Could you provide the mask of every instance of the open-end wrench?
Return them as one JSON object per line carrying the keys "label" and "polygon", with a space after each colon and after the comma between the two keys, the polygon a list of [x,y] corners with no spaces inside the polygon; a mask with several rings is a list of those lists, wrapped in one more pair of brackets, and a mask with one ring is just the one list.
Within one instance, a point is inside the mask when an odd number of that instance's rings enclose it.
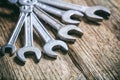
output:
{"label": "open-end wrench", "polygon": [[20,15],[20,16],[16,26],[10,39],[7,44],[3,45],[1,48],[1,53],[3,56],[5,52],[8,51],[9,51],[9,52],[12,56],[13,54],[14,53],[16,49],[15,44],[17,38],[20,32],[26,17],[28,14],[27,10],[28,12],[28,9],[27,9],[22,6],[21,8],[20,6],[20,12],[21,10]]}
{"label": "open-end wrench", "polygon": [[70,42],[75,42],[76,38],[68,34],[75,34],[80,37],[82,37],[83,34],[81,29],[78,27],[74,25],[66,25],[57,20],[48,14],[38,7],[36,5],[36,8],[34,8],[34,11],[38,16],[40,18],[50,25],[52,25],[50,26],[57,30],[58,37],[63,40]]}
{"label": "open-end wrench", "polygon": [[37,3],[36,6],[38,6],[42,9],[46,11],[59,17],[61,17],[63,22],[68,23],[76,24],[80,23],[80,21],[71,19],[71,17],[76,17],[80,19],[84,16],[83,15],[81,12],[74,10],[68,10],[66,11],[62,10],[49,6],[42,3]]}
{"label": "open-end wrench", "polygon": [[34,13],[33,14],[34,18],[33,19],[34,23],[34,27],[38,33],[42,38],[45,42],[45,45],[43,47],[43,52],[48,56],[53,58],[57,58],[57,55],[54,51],[54,50],[59,49],[60,49],[64,52],[66,53],[68,51],[68,47],[66,43],[60,40],[55,40],[48,32],[42,24]]}
{"label": "open-end wrench", "polygon": [[71,9],[79,11],[83,13],[84,15],[85,13],[86,18],[92,21],[98,22],[103,20],[103,18],[108,18],[109,17],[111,13],[109,9],[103,6],[94,6],[90,7],[78,5],[76,4],[68,3],[63,1],[57,0],[37,0],[40,2],[54,6],[65,9]]}
{"label": "open-end wrench", "polygon": [[29,53],[34,53],[38,61],[40,60],[41,56],[41,52],[38,48],[34,46],[33,41],[33,24],[32,20],[32,16],[31,12],[27,18],[26,17],[25,24],[25,43],[24,47],[19,49],[17,53],[18,58],[23,62],[25,63],[26,61],[25,55],[24,54],[26,53],[31,54]]}

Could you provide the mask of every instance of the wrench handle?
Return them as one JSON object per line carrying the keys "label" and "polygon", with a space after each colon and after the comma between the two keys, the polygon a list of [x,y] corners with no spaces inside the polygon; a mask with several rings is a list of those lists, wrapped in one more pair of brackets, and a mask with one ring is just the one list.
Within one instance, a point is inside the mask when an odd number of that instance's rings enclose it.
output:
{"label": "wrench handle", "polygon": [[49,13],[54,14],[56,16],[61,17],[62,15],[65,11],[59,9],[46,5],[43,3],[37,3],[36,6],[38,6],[42,9]]}
{"label": "wrench handle", "polygon": [[58,31],[60,28],[64,26],[64,24],[63,24],[51,16],[49,15],[38,7],[33,9],[35,10],[34,11],[38,16],[40,18],[50,25],[52,26],[50,27],[52,27]]}
{"label": "wrench handle", "polygon": [[54,40],[54,39],[48,32],[41,22],[39,20],[35,14],[33,12],[32,15],[33,13],[33,18],[34,24],[33,24],[35,29],[45,42],[46,43],[52,40]]}
{"label": "wrench handle", "polygon": [[15,43],[18,36],[24,23],[25,19],[27,15],[27,13],[21,12],[20,15],[19,19],[15,28],[9,41],[8,44],[14,44]]}
{"label": "wrench handle", "polygon": [[25,46],[31,47],[32,45],[33,47],[33,27],[32,18],[32,14],[30,12],[29,17],[28,15],[25,21],[25,27],[24,25],[25,29]]}

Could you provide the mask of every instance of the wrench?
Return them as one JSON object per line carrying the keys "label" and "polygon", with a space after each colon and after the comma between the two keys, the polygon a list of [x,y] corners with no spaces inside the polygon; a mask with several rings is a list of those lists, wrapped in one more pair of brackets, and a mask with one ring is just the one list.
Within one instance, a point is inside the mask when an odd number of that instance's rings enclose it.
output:
{"label": "wrench", "polygon": [[83,14],[75,10],[70,10],[66,11],[62,10],[49,6],[42,3],[37,3],[36,6],[38,6],[42,9],[50,13],[62,18],[62,21],[66,23],[78,24],[80,21],[76,20],[72,20],[71,18],[72,16],[79,17],[81,19],[83,16]]}
{"label": "wrench", "polygon": [[55,40],[48,32],[44,27],[35,14],[33,13],[34,18],[33,19],[34,23],[34,27],[35,29],[45,42],[45,45],[43,47],[43,53],[44,53],[48,56],[53,58],[57,58],[57,55],[54,51],[54,50],[59,49],[60,49],[65,52],[69,51],[68,50],[68,47],[66,43],[60,40]]}
{"label": "wrench", "polygon": [[40,2],[54,6],[65,9],[71,9],[79,11],[83,13],[87,19],[91,20],[92,21],[99,22],[103,20],[104,18],[108,18],[109,17],[111,13],[109,9],[103,6],[94,6],[90,7],[78,5],[76,4],[68,3],[63,1],[57,0],[58,1],[54,0],[37,0]]}
{"label": "wrench", "polygon": [[17,53],[18,58],[23,62],[25,63],[26,61],[26,59],[24,55],[26,53],[31,54],[29,53],[34,53],[38,61],[40,60],[41,56],[41,52],[38,48],[34,46],[33,41],[33,25],[32,20],[32,16],[31,12],[27,18],[26,17],[25,24],[25,43],[24,47],[19,49]]}
{"label": "wrench", "polygon": [[63,24],[59,21],[54,18],[48,14],[46,13],[38,7],[33,9],[35,10],[34,11],[38,16],[40,18],[46,22],[50,25],[59,32],[57,33],[60,39],[61,39],[65,41],[71,42],[75,42],[76,38],[72,36],[68,35],[71,34],[75,34],[79,36],[80,37],[82,37],[83,34],[80,28],[79,28],[74,25],[67,25]]}
{"label": "wrench", "polygon": [[20,14],[19,19],[16,26],[10,39],[7,44],[6,44],[1,47],[1,53],[3,56],[6,51],[10,51],[10,54],[13,55],[14,51],[15,53],[16,48],[15,44],[16,40],[17,39],[22,27],[26,17],[28,14],[26,11],[29,11],[27,9],[22,6],[21,8],[20,6],[20,12],[21,10]]}

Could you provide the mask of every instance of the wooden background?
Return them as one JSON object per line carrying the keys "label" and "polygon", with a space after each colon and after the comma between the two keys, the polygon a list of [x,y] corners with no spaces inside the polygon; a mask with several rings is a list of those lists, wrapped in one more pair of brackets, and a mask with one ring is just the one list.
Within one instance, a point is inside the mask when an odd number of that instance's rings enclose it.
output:
{"label": "wooden background", "polygon": [[[93,23],[82,21],[80,22],[79,27],[83,30],[84,34],[82,38],[76,40],[78,41],[74,44],[69,44],[69,50],[68,54],[64,55],[62,53],[58,52],[58,58],[55,60],[45,56],[42,56],[42,57],[39,63],[36,63],[36,62],[33,56],[25,56],[27,57],[27,61],[25,65],[24,65],[16,58],[16,54],[13,56],[11,58],[7,52],[4,57],[0,57],[0,80],[120,80],[120,0],[65,0],[68,2],[85,5],[91,6],[94,5],[102,5],[107,7],[111,9],[112,14],[109,20],[105,20],[99,25],[97,25]],[[0,5],[0,47],[6,43],[7,43],[14,28],[18,19],[19,12],[18,12],[17,8],[16,8],[11,5]],[[18,39],[16,44],[17,48],[18,49],[23,46],[23,38],[24,40],[23,33],[23,29]],[[44,43],[43,44],[38,35],[34,37],[35,41],[35,45],[40,48]]]}

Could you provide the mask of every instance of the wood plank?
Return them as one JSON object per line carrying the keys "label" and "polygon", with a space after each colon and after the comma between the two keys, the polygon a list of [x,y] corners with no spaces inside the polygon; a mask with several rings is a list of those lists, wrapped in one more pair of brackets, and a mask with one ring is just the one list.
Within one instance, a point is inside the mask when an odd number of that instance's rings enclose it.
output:
{"label": "wood plank", "polygon": [[[11,57],[6,53],[5,56],[0,58],[0,79],[7,80],[87,80],[94,80],[92,79],[99,80],[119,80],[120,78],[120,25],[119,27],[120,19],[120,4],[119,6],[120,1],[118,0],[69,0],[65,0],[65,1],[77,4],[88,5],[90,6],[95,5],[102,5],[107,7],[111,9],[112,14],[109,20],[106,20],[100,23],[100,25],[97,25],[93,23],[82,21],[80,22],[79,27],[83,30],[84,34],[84,35],[81,39],[77,39],[77,42],[74,44],[69,44],[69,49],[70,47],[68,54],[64,55],[62,53],[58,53],[58,58],[55,60],[42,55],[42,57],[39,63],[36,63],[34,56],[27,56],[27,61],[25,65],[21,64],[16,57],[16,53],[15,55]],[[11,32],[12,32],[17,21],[18,16],[19,12],[15,10],[17,9],[16,8],[9,10],[9,7],[2,6],[4,7],[0,7],[0,46],[4,45],[9,40]],[[24,39],[23,35],[23,31],[22,31],[16,44],[17,48],[18,49],[23,46],[23,39]],[[35,41],[35,45],[41,49],[41,45],[43,45],[42,41],[40,39],[37,35],[34,37]]]}
{"label": "wood plank", "polygon": [[[119,61],[120,57],[118,56],[120,45],[120,43],[118,39],[119,32],[119,27],[117,27],[118,29],[115,29],[116,26],[114,25],[118,25],[119,21],[118,22],[113,24],[114,21],[116,21],[116,18],[119,19],[117,16],[119,16],[119,11],[116,11],[117,12],[112,14],[112,15],[110,19],[111,20],[105,21],[98,27],[98,24],[97,26],[92,24],[89,25],[83,22],[80,23],[80,26],[84,32],[84,34],[83,38],[78,40],[76,44],[71,46],[71,48],[74,50],[71,50],[75,53],[71,53],[72,57],[75,56],[74,59],[76,59],[76,62],[82,67],[83,73],[87,73],[85,71],[87,70],[88,73],[92,73],[90,74],[85,74],[87,75],[94,76],[91,78],[96,79],[107,79],[114,80],[118,79],[119,74],[118,76],[119,71],[117,67],[115,66],[118,65],[120,63]],[[100,5],[98,4],[105,5],[105,7],[107,2],[108,7],[115,4],[108,3],[107,1],[99,0],[100,1],[94,0],[91,1],[89,0],[90,1],[86,3],[89,5],[95,5],[93,4]],[[110,8],[112,12],[113,12],[116,10],[114,8],[112,9]],[[82,59],[79,58],[81,57]],[[89,76],[88,78],[90,79]],[[76,58],[77,56],[77,60]],[[84,64],[81,64],[82,63]],[[86,69],[87,68],[89,69]]]}

